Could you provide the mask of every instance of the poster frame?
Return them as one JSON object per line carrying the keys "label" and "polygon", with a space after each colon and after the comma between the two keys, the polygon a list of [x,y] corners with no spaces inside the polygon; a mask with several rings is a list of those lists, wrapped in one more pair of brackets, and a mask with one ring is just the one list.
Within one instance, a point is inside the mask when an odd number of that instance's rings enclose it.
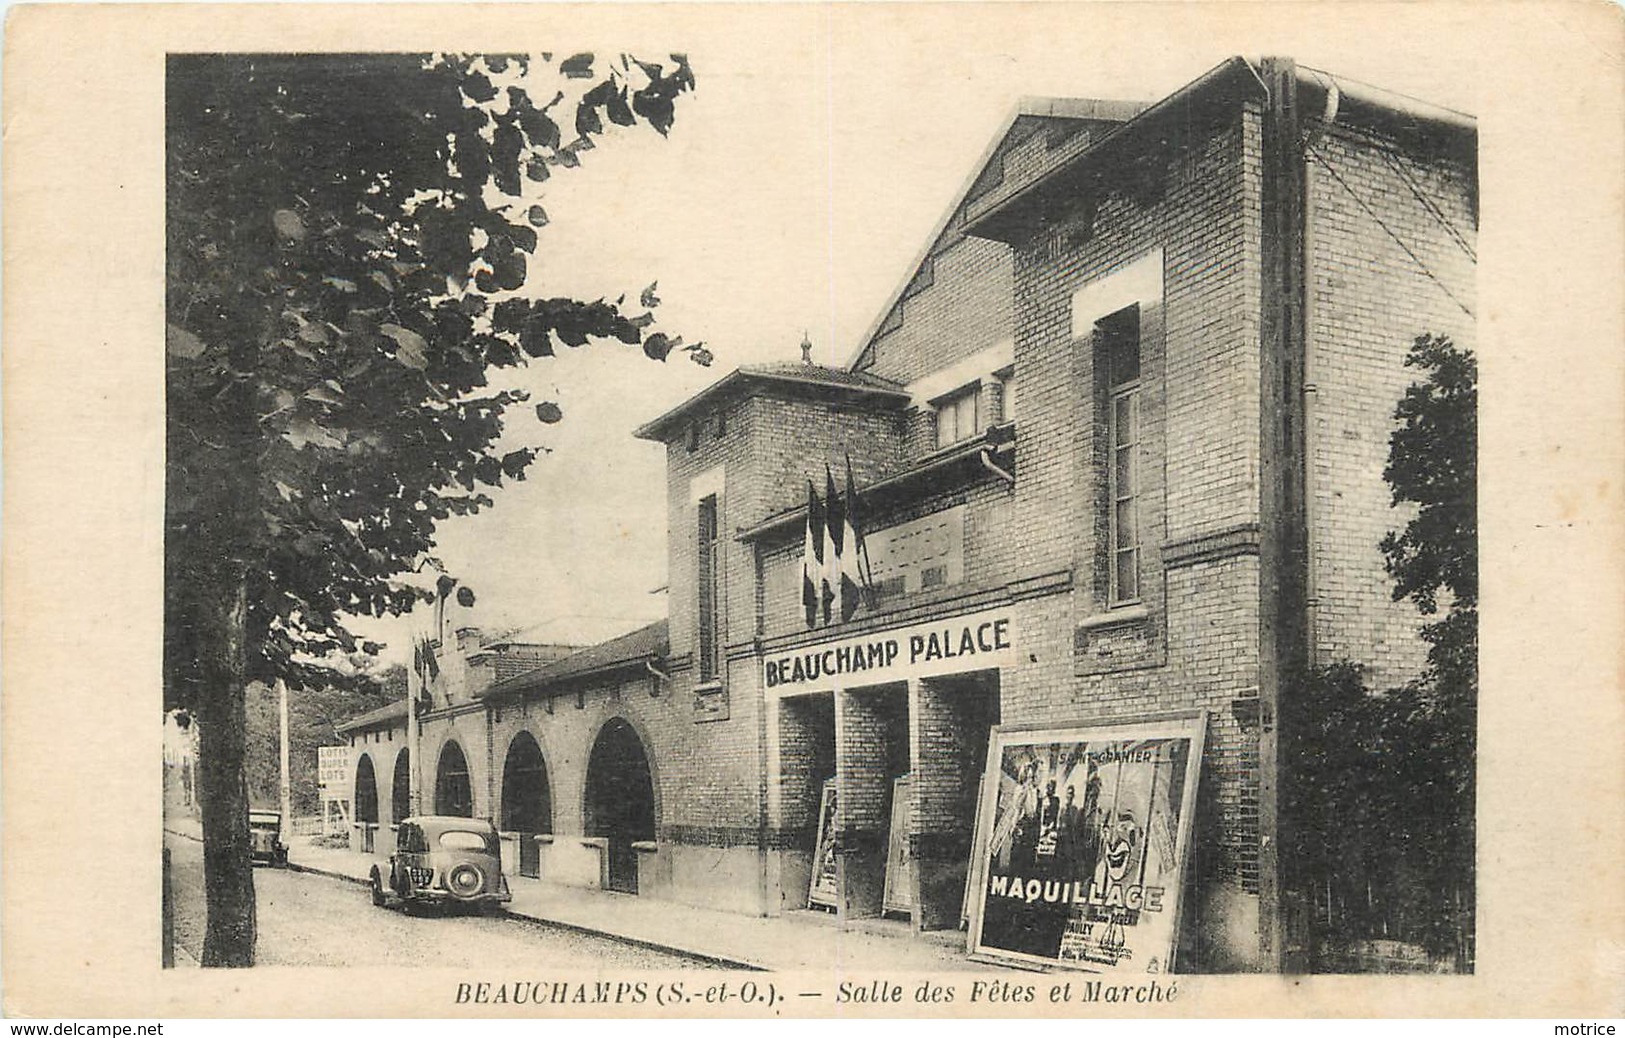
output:
{"label": "poster frame", "polygon": [[1175,972],[1178,962],[1190,865],[1190,843],[1205,750],[1209,712],[1203,708],[1119,717],[1082,719],[1061,723],[1046,722],[997,725],[990,730],[987,756],[978,797],[978,811],[968,873],[979,877],[978,886],[971,891],[969,928],[966,937],[967,957],[976,962],[995,965],[1107,974],[1109,969],[1002,949],[982,947],[981,941],[985,903],[985,864],[989,850],[986,845],[993,832],[1003,748],[1010,742],[1081,742],[1124,739],[1188,736],[1191,740],[1190,763],[1185,775],[1181,803],[1189,808],[1181,811],[1175,842],[1176,869],[1169,944],[1162,958],[1164,972]]}
{"label": "poster frame", "polygon": [[819,881],[821,877],[821,864],[826,854],[830,840],[834,837],[835,820],[829,816],[838,809],[837,779],[832,777],[823,781],[816,820],[814,850],[809,873],[807,902],[809,907],[817,906],[837,910],[840,893],[840,871],[837,863],[835,889],[827,895],[819,890]]}
{"label": "poster frame", "polygon": [[[887,864],[883,889],[882,912],[912,915],[915,905],[914,871],[909,857],[908,842],[910,816],[914,810],[912,772],[892,779],[892,806],[887,845]],[[892,866],[895,860],[899,866],[895,871]]]}

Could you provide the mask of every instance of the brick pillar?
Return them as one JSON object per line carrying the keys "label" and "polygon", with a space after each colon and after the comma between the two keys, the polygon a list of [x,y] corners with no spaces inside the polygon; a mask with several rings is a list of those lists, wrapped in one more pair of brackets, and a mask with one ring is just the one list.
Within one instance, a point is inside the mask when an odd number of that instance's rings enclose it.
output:
{"label": "brick pillar", "polygon": [[892,787],[890,739],[906,739],[906,732],[892,733],[892,718],[885,697],[897,693],[872,689],[857,692],[836,691],[836,761],[839,796],[838,834],[841,866],[841,918],[866,918],[881,915],[887,850],[887,823]]}
{"label": "brick pillar", "polygon": [[965,878],[971,852],[974,818],[990,726],[996,722],[996,688],[974,680],[919,680],[910,683],[911,752],[915,810],[910,840],[917,884],[915,922],[920,930],[955,928],[959,925]]}
{"label": "brick pillar", "polygon": [[776,702],[774,797],[776,804],[770,845],[778,849],[780,899],[782,909],[806,908],[818,831],[818,812],[825,780],[835,775],[835,726],[833,697],[828,692],[809,696],[787,697]]}
{"label": "brick pillar", "polygon": [[828,694],[810,696],[787,697],[778,703],[778,786],[779,812],[777,821],[785,845],[812,851],[823,781],[835,773],[833,704]]}

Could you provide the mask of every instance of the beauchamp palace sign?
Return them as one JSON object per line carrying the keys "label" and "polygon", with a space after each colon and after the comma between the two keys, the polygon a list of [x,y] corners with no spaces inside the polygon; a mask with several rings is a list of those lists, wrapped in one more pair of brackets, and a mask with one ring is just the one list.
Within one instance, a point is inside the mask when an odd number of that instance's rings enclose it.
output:
{"label": "beauchamp palace sign", "polygon": [[1008,609],[998,609],[876,633],[817,643],[767,657],[763,663],[765,688],[781,691],[805,692],[888,683],[913,678],[993,668],[1014,662],[1017,633]]}

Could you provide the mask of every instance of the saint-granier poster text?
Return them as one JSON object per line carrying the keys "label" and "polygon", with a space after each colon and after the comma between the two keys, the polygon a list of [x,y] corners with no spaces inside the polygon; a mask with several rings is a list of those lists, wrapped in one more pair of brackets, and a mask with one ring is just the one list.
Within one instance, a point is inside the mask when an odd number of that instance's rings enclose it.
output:
{"label": "saint-granier poster text", "polygon": [[1032,962],[1082,969],[1155,973],[1171,971],[1177,942],[1181,887],[1205,729],[1205,714],[1156,721],[1034,730],[995,729],[991,735],[977,844],[973,849],[970,948],[978,958]]}

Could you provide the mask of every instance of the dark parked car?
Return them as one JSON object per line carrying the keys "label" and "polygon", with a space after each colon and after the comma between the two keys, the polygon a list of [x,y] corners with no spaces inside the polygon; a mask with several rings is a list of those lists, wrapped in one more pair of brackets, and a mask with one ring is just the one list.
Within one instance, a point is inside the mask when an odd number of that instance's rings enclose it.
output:
{"label": "dark parked car", "polygon": [[510,902],[511,894],[501,867],[498,834],[490,821],[452,816],[420,816],[403,820],[398,827],[396,849],[387,862],[373,865],[370,878],[373,904],[385,908],[395,901],[405,905],[428,903],[486,906]]}
{"label": "dark parked car", "polygon": [[288,860],[288,851],[281,839],[281,813],[274,811],[250,809],[249,814],[249,825],[251,844],[251,861],[258,862],[263,861],[272,865],[285,866]]}

